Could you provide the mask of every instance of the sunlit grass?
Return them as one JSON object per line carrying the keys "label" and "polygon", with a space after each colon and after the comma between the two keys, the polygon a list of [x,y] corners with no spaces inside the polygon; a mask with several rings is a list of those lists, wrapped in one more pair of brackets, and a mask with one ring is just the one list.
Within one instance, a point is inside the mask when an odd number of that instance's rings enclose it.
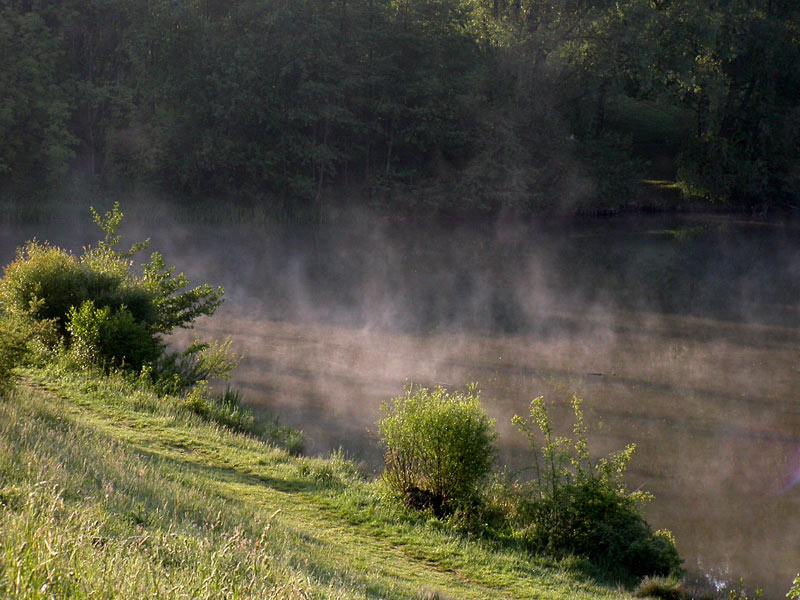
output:
{"label": "sunlit grass", "polygon": [[[131,449],[62,413],[58,407],[34,392],[22,391],[0,407],[0,455],[2,459],[2,559],[0,563],[0,596],[18,598],[85,597],[153,597],[176,598],[250,597],[301,581],[308,581],[304,590],[319,587],[291,566],[291,553],[274,553],[275,548],[302,548],[291,531],[270,521],[266,514],[249,506],[204,493],[193,476],[164,457]],[[283,597],[305,597],[300,593]]]}
{"label": "sunlit grass", "polygon": [[640,182],[646,185],[655,187],[659,189],[666,190],[671,190],[680,191],[681,187],[679,183],[675,181],[669,180],[641,179]]}
{"label": "sunlit grass", "polygon": [[121,382],[84,375],[27,370],[28,383],[0,403],[0,598],[423,598],[582,598],[619,597],[619,591],[585,582],[578,563],[550,563],[457,534],[439,520],[422,514],[405,513],[383,501],[381,487],[361,478],[356,467],[339,453],[327,460],[295,457],[269,442],[206,422],[177,406],[165,406],[125,389]]}

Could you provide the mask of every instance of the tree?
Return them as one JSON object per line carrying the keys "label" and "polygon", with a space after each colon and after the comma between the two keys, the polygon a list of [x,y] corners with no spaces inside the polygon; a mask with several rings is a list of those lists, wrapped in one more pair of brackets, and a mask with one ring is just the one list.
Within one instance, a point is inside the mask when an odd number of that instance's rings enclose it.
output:
{"label": "tree", "polygon": [[0,69],[0,89],[4,90],[0,111],[0,180],[18,184],[33,176],[39,181],[54,181],[65,173],[76,140],[69,130],[71,99],[61,82],[58,70],[62,54],[58,32],[53,30],[48,23],[46,10],[38,11],[31,7],[30,3],[13,1],[0,5],[0,51],[3,57],[3,65]]}

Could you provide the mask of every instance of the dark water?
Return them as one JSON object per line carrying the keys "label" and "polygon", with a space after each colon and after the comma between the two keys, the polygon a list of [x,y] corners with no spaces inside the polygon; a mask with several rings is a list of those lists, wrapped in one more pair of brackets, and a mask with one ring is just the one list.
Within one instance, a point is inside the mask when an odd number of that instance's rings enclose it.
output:
{"label": "dark water", "polygon": [[[527,461],[525,440],[509,425],[512,414],[525,412],[531,399],[544,394],[562,427],[569,428],[567,403],[573,393],[583,397],[594,448],[604,453],[634,442],[638,445],[628,482],[657,496],[646,511],[653,526],[673,530],[688,569],[722,579],[744,577],[749,587],[762,586],[770,597],[781,598],[800,567],[800,485],[795,486],[800,457],[800,223],[703,216],[645,217],[568,224],[504,225],[395,223],[365,219],[336,226],[293,228],[244,226],[198,227],[176,224],[143,212],[128,228],[130,242],[152,235],[154,246],[195,281],[224,285],[227,301],[214,318],[200,323],[194,334],[233,337],[236,348],[247,355],[234,380],[254,407],[278,412],[283,422],[305,430],[310,452],[324,452],[339,446],[376,469],[381,462],[373,434],[381,403],[400,392],[405,380],[456,387],[479,381],[487,409],[497,420],[502,462],[518,467]],[[95,236],[79,219],[55,219],[46,226],[2,228],[1,258],[5,264],[13,257],[13,247],[34,235],[77,250]]]}

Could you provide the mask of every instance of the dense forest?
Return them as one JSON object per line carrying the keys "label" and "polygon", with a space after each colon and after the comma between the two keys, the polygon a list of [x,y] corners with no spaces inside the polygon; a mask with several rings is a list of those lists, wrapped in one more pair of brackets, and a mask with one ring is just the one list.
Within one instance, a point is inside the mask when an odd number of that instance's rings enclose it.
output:
{"label": "dense forest", "polygon": [[305,214],[344,200],[395,209],[488,212],[507,209],[522,213],[612,209],[649,179],[675,180],[685,193],[714,203],[758,209],[795,207],[800,191],[800,4],[791,0],[232,0],[5,0],[0,7],[0,185],[6,194],[40,194],[75,178],[104,186],[145,185],[177,197],[225,197]]}

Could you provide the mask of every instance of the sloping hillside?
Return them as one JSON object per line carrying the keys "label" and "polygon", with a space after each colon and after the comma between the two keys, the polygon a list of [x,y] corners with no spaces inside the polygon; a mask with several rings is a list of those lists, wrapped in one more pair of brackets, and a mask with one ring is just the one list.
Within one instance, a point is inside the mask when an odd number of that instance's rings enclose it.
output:
{"label": "sloping hillside", "polygon": [[447,532],[437,519],[398,512],[380,499],[380,486],[363,480],[352,464],[340,456],[324,459],[299,457],[266,442],[205,422],[182,407],[169,405],[123,380],[51,370],[26,370],[20,386],[0,402],[0,597],[7,598],[533,598],[626,598],[622,591],[587,583],[578,563],[546,564],[522,552],[491,548],[488,543]]}

